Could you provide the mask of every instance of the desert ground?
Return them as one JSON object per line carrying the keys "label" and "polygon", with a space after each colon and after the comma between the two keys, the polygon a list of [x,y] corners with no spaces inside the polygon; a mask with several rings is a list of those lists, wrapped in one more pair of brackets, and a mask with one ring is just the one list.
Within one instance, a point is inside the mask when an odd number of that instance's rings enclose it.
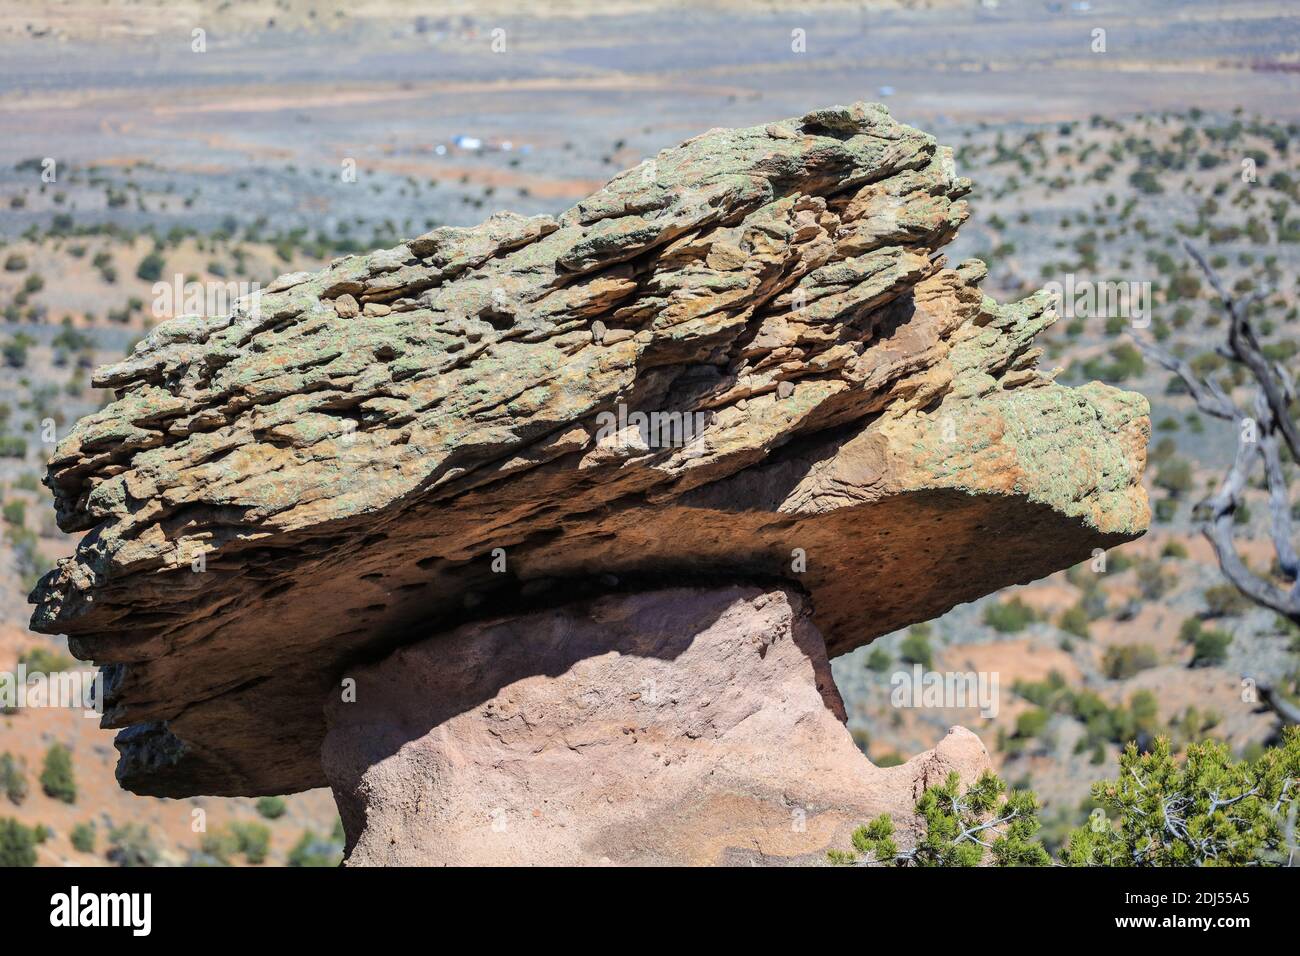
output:
{"label": "desert ground", "polygon": [[[1049,844],[1088,817],[1090,781],[1113,775],[1125,741],[1169,734],[1178,747],[1210,736],[1246,757],[1275,739],[1281,723],[1242,684],[1252,678],[1300,696],[1300,631],[1225,587],[1195,509],[1230,464],[1235,438],[1229,426],[1199,416],[1190,397],[1132,346],[1133,335],[1152,337],[1231,389],[1243,386],[1215,353],[1223,317],[1179,241],[1195,243],[1236,291],[1270,289],[1258,306],[1270,356],[1294,364],[1300,337],[1300,8],[1277,1],[814,3],[476,3],[46,3],[42,9],[3,0],[0,9],[0,467],[4,543],[0,550],[0,667],[76,668],[63,640],[28,632],[27,591],[76,541],[58,530],[41,477],[55,437],[110,396],[90,386],[91,368],[119,358],[152,326],[190,309],[155,284],[233,289],[445,226],[474,224],[497,210],[558,213],[646,155],[713,127],[757,124],[829,104],[873,99],[954,149],[959,171],[974,181],[971,218],[947,252],[951,262],[978,256],[991,266],[984,291],[1005,302],[1067,277],[1138,284],[1150,296],[1148,315],[1065,315],[1042,339],[1043,363],[1072,385],[1095,378],[1142,392],[1151,400],[1151,533],[1103,558],[968,605],[837,659],[833,666],[859,746],[877,763],[896,763],[933,746],[952,723],[979,733],[1004,778],[1042,796]],[[242,798],[172,801],[133,796],[116,786],[112,734],[75,710],[44,708],[0,714],[0,814],[41,830],[40,864],[334,864],[342,849],[328,791],[285,796],[283,807]],[[998,713],[893,707],[890,675],[913,665],[999,675]],[[1258,568],[1269,564],[1266,492],[1252,488],[1238,531],[1243,553]],[[43,770],[54,746],[69,750],[76,792],[42,786]]]}

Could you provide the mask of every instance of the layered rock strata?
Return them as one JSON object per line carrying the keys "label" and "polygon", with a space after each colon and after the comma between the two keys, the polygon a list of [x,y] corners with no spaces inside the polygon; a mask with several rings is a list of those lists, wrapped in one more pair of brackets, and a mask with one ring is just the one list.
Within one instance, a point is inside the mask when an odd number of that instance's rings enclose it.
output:
{"label": "layered rock strata", "polygon": [[[47,470],[61,528],[86,534],[34,591],[34,629],[68,635],[73,654],[104,665],[108,727],[121,727],[119,781],[140,794],[270,795],[322,785],[327,706],[351,677],[405,647],[427,648],[483,623],[688,584],[720,593],[739,583],[798,598],[831,656],[1010,584],[1032,580],[1143,532],[1148,510],[1140,482],[1149,427],[1144,398],[1098,384],[1066,389],[1038,368],[1034,336],[1055,319],[1045,295],[1002,306],[980,292],[981,263],[948,264],[939,252],[968,214],[950,151],[873,104],[853,104],[749,129],[715,129],[640,164],[557,218],[500,214],[473,228],[441,228],[391,249],[337,260],[321,272],[283,276],[223,318],[182,317],[159,324],[124,362],[98,370],[93,381],[117,398],[76,425],[57,447]],[[520,669],[532,674],[527,641],[519,641]]]}

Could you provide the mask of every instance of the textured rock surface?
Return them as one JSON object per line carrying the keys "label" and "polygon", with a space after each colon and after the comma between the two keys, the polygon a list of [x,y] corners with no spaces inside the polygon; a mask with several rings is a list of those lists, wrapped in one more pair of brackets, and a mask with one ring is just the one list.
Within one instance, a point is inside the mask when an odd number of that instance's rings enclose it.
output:
{"label": "textured rock surface", "polygon": [[645,592],[466,626],[409,647],[357,673],[357,702],[331,704],[322,757],[348,833],[349,865],[614,864],[764,864],[824,861],[827,849],[849,847],[852,829],[883,812],[894,816],[903,846],[911,843],[915,797],[955,769],[969,782],[990,764],[976,736],[955,727],[936,749],[895,768],[875,768],[859,751],[845,727],[825,648],[800,596],[790,591],[729,587]]}
{"label": "textured rock surface", "polygon": [[[68,634],[73,653],[108,666],[108,725],[121,727],[119,778],[129,789],[162,795],[271,793],[321,785],[322,702],[350,668],[483,613],[570,601],[576,594],[686,582],[785,579],[812,595],[815,621],[833,655],[1008,584],[1033,579],[1142,532],[1148,511],[1139,482],[1148,430],[1145,399],[1097,384],[1066,390],[1035,369],[1034,335],[1054,319],[1044,296],[1001,307],[979,291],[980,263],[948,267],[937,253],[967,214],[949,151],[870,104],[857,104],[751,129],[711,131],[630,170],[558,218],[499,215],[472,229],[443,228],[393,249],[338,261],[322,273],[285,276],[227,318],[166,321],[125,361],[96,373],[118,400],[79,423],[55,451],[48,474],[62,528],[89,532],[35,591],[34,629]],[[701,413],[705,424],[689,441],[660,447],[635,430],[602,432],[602,412]],[[494,571],[493,550],[505,549],[506,573]]]}

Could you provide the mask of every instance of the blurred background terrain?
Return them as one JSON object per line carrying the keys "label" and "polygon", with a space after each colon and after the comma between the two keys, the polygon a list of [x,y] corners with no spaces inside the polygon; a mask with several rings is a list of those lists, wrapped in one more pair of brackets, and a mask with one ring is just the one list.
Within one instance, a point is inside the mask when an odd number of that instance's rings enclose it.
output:
{"label": "blurred background terrain", "polygon": [[[26,631],[28,589],[75,541],[59,532],[40,481],[54,435],[110,397],[90,386],[90,369],[120,356],[168,311],[155,302],[154,282],[252,283],[402,240],[438,225],[472,225],[496,210],[557,213],[645,157],[711,127],[749,125],[865,98],[954,147],[959,173],[973,179],[972,217],[948,252],[952,262],[975,255],[991,265],[985,291],[1004,301],[1073,275],[1078,280],[1151,283],[1151,336],[1230,389],[1243,384],[1215,351],[1224,323],[1210,290],[1179,244],[1193,241],[1236,291],[1274,290],[1256,307],[1269,356],[1292,363],[1300,346],[1300,9],[1293,2],[952,0],[847,3],[487,2],[88,2],[0,3],[0,670],[78,668],[61,642]],[[1143,391],[1153,403],[1149,481],[1155,515],[1150,535],[1106,556],[1104,571],[1087,564],[966,606],[835,661],[857,741],[875,762],[896,762],[934,745],[951,723],[980,733],[1006,780],[1042,795],[1049,843],[1088,816],[1088,782],[1114,773],[1125,740],[1220,738],[1247,757],[1278,734],[1279,717],[1243,693],[1242,675],[1253,675],[1294,696],[1300,688],[1300,636],[1288,622],[1248,604],[1222,579],[1194,510],[1230,462],[1236,438],[1229,426],[1202,418],[1181,388],[1134,349],[1126,317],[1065,317],[1043,337],[1046,365],[1072,384],[1095,378]],[[158,800],[125,794],[114,782],[112,736],[76,711],[29,708],[0,714],[0,815],[36,830],[40,864],[335,864],[342,849],[332,800],[325,790],[268,800]],[[999,712],[893,708],[889,675],[914,663],[942,671],[997,672]],[[1244,556],[1268,568],[1265,491],[1253,490],[1238,517]],[[193,829],[195,809],[206,812],[206,833]]]}

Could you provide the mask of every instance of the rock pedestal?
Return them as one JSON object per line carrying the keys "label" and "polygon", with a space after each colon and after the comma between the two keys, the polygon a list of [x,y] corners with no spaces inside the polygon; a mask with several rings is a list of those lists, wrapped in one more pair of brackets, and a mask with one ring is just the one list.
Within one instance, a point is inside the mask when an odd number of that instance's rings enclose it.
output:
{"label": "rock pedestal", "polygon": [[805,600],[791,589],[733,586],[708,589],[674,589],[610,596],[506,619],[477,622],[398,650],[381,662],[355,671],[355,701],[333,700],[321,759],[345,822],[349,865],[606,864],[777,864],[824,860],[827,849],[848,847],[851,830],[881,813],[890,813],[907,841],[915,796],[954,769],[969,781],[988,765],[987,753],[973,733],[955,727],[937,749],[891,769],[874,767],[850,739],[821,634],[810,621]]}

